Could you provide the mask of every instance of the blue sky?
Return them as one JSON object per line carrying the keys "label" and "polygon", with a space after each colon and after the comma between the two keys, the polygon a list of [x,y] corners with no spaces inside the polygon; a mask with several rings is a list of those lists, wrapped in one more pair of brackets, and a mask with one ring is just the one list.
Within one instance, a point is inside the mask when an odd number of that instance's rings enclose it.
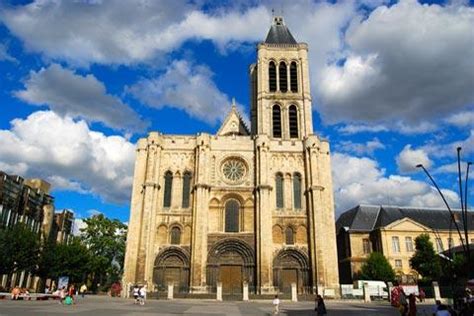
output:
{"label": "blue sky", "polygon": [[[463,161],[474,160],[474,11],[473,1],[394,1],[372,0],[346,1],[156,1],[60,1],[36,1],[0,2],[0,170],[29,177],[42,177],[52,183],[57,209],[71,208],[79,218],[100,212],[128,222],[135,142],[150,131],[175,134],[215,133],[229,110],[233,96],[244,116],[249,114],[248,66],[256,60],[255,45],[264,39],[270,25],[273,7],[277,14],[283,13],[287,25],[297,40],[308,43],[315,132],[331,141],[335,200],[337,214],[360,203],[442,207],[442,201],[423,175],[412,167],[421,162],[432,172],[453,207],[458,203],[454,148],[463,146]],[[473,184],[468,199],[474,202]]]}

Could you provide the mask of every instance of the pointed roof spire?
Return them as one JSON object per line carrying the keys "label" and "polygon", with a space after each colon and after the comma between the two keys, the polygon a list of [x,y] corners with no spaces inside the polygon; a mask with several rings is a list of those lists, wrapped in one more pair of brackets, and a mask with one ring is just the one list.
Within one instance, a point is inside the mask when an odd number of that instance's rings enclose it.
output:
{"label": "pointed roof spire", "polygon": [[298,44],[288,29],[285,24],[282,16],[274,16],[272,25],[268,33],[266,38],[265,43],[270,44]]}

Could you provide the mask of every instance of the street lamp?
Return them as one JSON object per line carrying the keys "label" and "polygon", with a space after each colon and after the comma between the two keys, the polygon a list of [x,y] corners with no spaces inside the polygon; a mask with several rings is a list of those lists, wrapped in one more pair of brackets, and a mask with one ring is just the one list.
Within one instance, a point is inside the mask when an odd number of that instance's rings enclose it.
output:
{"label": "street lamp", "polygon": [[469,169],[472,162],[467,162],[467,167],[466,172],[464,192],[464,199],[463,195],[461,173],[461,162],[460,155],[462,148],[457,146],[457,154],[458,176],[459,188],[461,207],[461,217],[463,221],[464,239],[461,232],[461,231],[455,218],[454,214],[449,205],[445,197],[437,184],[433,178],[429,173],[425,167],[421,164],[416,165],[417,168],[421,168],[429,178],[437,190],[442,199],[446,206],[450,214],[452,222],[453,222],[459,235],[463,250],[466,258],[468,270],[468,277],[471,277],[471,275],[474,271],[470,271],[471,264],[470,255],[469,237],[468,230],[469,230],[468,223],[468,202],[467,204],[468,191]]}

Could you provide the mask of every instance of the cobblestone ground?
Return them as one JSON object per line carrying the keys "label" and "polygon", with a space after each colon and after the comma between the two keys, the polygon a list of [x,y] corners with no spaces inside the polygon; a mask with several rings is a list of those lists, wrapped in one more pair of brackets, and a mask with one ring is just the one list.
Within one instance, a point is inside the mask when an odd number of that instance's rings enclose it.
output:
{"label": "cobblestone ground", "polygon": [[[133,300],[116,298],[90,296],[83,299],[77,297],[77,303],[72,306],[64,306],[55,301],[20,301],[0,300],[0,316],[33,315],[37,316],[50,315],[85,315],[90,316],[109,315],[113,316],[126,315],[202,315],[218,316],[223,315],[272,315],[271,301],[231,302],[226,301],[220,302],[209,300],[148,300],[144,306],[134,305]],[[386,302],[377,302],[367,303],[352,301],[327,301],[328,316],[337,315],[398,315],[397,310],[393,308]],[[282,301],[280,315],[300,316],[305,315],[315,315],[313,302],[294,302]],[[431,305],[424,305],[419,308],[420,315],[430,315]]]}

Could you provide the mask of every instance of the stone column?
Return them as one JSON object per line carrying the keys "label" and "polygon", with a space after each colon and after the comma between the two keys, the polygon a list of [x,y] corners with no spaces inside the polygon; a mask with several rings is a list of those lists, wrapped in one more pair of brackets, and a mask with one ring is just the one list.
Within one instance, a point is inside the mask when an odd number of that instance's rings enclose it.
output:
{"label": "stone column", "polygon": [[143,138],[138,141],[135,165],[134,178],[132,189],[132,195],[131,200],[129,225],[127,237],[126,251],[124,265],[124,270],[123,283],[136,283],[140,280],[137,277],[137,270],[140,242],[140,238],[142,229],[145,189],[148,155],[148,139]]}
{"label": "stone column", "polygon": [[244,280],[243,285],[243,301],[249,301],[249,289],[248,282],[245,282]]}
{"label": "stone column", "polygon": [[168,300],[173,300],[174,294],[174,285],[173,283],[169,283],[168,286],[168,291],[167,296]]}
{"label": "stone column", "polygon": [[297,287],[296,283],[292,282],[294,283],[291,283],[291,289],[292,299],[290,299],[294,302],[297,302],[298,301],[297,294]]}
{"label": "stone column", "polygon": [[332,194],[331,168],[329,158],[329,148],[327,143],[320,142],[318,138],[314,135],[305,139],[305,159],[307,182],[306,195],[307,193],[308,211],[309,234],[310,240],[308,241],[312,270],[313,286],[321,286],[325,288],[331,288],[335,290],[339,288],[336,240],[335,230],[334,209]]}
{"label": "stone column", "polygon": [[257,272],[257,288],[261,294],[270,293],[274,293],[273,280],[272,253],[271,245],[272,243],[272,209],[270,201],[271,195],[270,193],[272,188],[268,181],[269,177],[267,172],[269,165],[269,161],[268,144],[269,140],[266,135],[259,135],[255,140],[256,166],[257,183],[256,184],[256,246],[257,250],[256,252],[257,260],[256,264]]}
{"label": "stone column", "polygon": [[149,289],[153,289],[153,273],[155,258],[155,248],[156,226],[156,216],[158,209],[162,204],[159,203],[160,180],[162,177],[160,170],[161,157],[162,147],[157,140],[151,147],[153,155],[153,159],[151,167],[153,171],[152,174],[151,183],[147,183],[147,192],[149,189],[151,196],[152,194],[150,209],[147,220],[149,224],[146,233],[146,262],[144,279],[145,279]]}
{"label": "stone column", "polygon": [[208,218],[209,208],[208,206],[210,186],[208,184],[208,173],[210,161],[210,138],[208,134],[201,134],[197,139],[198,144],[196,148],[195,170],[196,180],[194,188],[195,196],[194,194],[193,206],[191,252],[191,291],[195,293],[204,293],[207,291],[206,284],[207,247]]}
{"label": "stone column", "polygon": [[221,282],[217,282],[216,301],[220,301],[224,300],[222,298],[222,284]]}

